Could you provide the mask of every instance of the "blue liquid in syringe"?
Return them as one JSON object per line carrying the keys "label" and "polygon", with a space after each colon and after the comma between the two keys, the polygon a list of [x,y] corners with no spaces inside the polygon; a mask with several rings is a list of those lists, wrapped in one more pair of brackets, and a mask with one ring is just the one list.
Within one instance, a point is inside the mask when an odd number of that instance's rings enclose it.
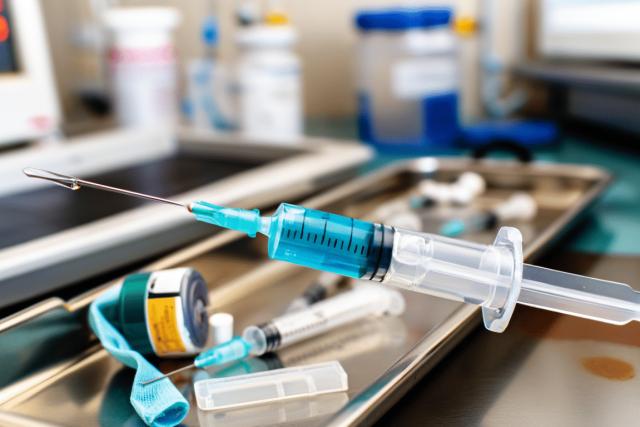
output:
{"label": "blue liquid in syringe", "polygon": [[244,232],[253,237],[258,232],[269,237],[268,248],[270,258],[289,262],[319,270],[333,272],[338,274],[356,278],[372,279],[381,278],[388,262],[394,232],[389,227],[339,215],[284,203],[280,205],[272,217],[260,217],[259,211],[220,207],[206,202],[196,202],[190,207],[197,219],[220,226]]}

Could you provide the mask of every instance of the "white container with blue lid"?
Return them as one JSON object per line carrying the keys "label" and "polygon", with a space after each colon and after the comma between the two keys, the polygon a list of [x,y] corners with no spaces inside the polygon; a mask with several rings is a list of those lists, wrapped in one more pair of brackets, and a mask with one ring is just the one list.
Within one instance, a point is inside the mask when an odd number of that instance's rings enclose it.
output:
{"label": "white container with blue lid", "polygon": [[456,38],[450,24],[452,17],[451,8],[404,8],[365,10],[358,12],[355,17],[355,24],[360,33],[358,51],[358,122],[361,139],[384,151],[403,152],[430,152],[450,149],[454,146],[459,132],[458,110],[459,70]]}

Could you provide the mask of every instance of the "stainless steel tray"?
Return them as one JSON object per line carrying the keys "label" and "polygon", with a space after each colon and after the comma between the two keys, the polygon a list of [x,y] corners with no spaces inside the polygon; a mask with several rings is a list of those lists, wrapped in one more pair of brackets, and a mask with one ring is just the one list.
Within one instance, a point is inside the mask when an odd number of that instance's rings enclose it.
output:
{"label": "stainless steel tray", "polygon": [[[338,359],[348,372],[350,387],[346,394],[224,413],[206,413],[198,411],[194,401],[186,425],[218,425],[327,424],[331,425],[370,424],[407,391],[471,329],[478,324],[478,311],[475,307],[422,295],[406,293],[407,311],[401,318],[387,318],[343,328],[324,336],[281,351],[272,356],[237,365],[232,369],[249,371]],[[0,424],[27,425],[35,419],[62,425],[119,425],[139,422],[128,401],[132,372],[124,368],[101,349],[84,325],[86,308],[99,292],[112,284],[108,284],[68,302],[51,299],[0,322],[0,360],[6,368],[0,378]],[[539,202],[540,212],[532,223],[518,224],[525,237],[525,256],[529,261],[563,234],[602,192],[610,180],[609,174],[599,169],[585,166],[540,164],[523,165],[511,162],[424,158],[395,165],[347,183],[302,204],[365,218],[383,201],[403,196],[422,178],[429,175],[442,180],[451,180],[464,171],[475,171],[485,176],[489,190],[477,201],[478,205],[486,206],[506,197],[514,191],[530,191]],[[237,328],[266,320],[280,313],[293,295],[300,293],[317,273],[299,267],[267,260],[263,250],[264,242],[225,232],[158,261],[147,269],[156,269],[189,265],[201,271],[211,286],[211,300],[214,307],[235,314]],[[490,242],[496,233],[491,231],[465,237],[482,242]],[[177,384],[186,394],[190,394],[191,378],[175,378]],[[161,370],[169,370],[186,362],[158,360]]]}

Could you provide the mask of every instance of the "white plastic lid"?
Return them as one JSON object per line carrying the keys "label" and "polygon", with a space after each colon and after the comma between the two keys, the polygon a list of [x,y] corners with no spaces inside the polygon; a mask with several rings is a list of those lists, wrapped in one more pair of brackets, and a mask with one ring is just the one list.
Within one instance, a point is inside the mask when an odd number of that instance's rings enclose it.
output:
{"label": "white plastic lid", "polygon": [[291,46],[297,41],[297,36],[295,30],[290,26],[273,26],[259,25],[240,31],[236,37],[236,41],[240,47],[257,48],[283,48]]}
{"label": "white plastic lid", "polygon": [[180,21],[180,15],[177,9],[166,7],[120,7],[110,9],[105,13],[104,20],[105,24],[110,28],[116,30],[170,30],[176,27]]}
{"label": "white plastic lid", "polygon": [[194,390],[198,407],[202,410],[221,410],[274,402],[297,398],[314,396],[348,390],[348,376],[338,361],[333,361],[325,363],[274,370],[231,377],[210,379],[195,382]]}
{"label": "white plastic lid", "polygon": [[233,338],[233,332],[234,318],[231,314],[220,312],[221,313],[216,313],[209,317],[209,323],[212,336],[213,345],[225,343]]}

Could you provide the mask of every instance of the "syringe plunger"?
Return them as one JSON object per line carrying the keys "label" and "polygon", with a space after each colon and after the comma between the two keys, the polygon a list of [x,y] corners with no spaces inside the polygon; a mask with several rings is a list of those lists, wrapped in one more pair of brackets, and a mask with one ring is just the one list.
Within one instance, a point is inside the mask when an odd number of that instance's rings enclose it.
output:
{"label": "syringe plunger", "polygon": [[490,331],[501,332],[506,328],[517,302],[530,306],[614,324],[623,324],[633,320],[640,320],[640,294],[627,285],[553,270],[522,263],[521,234],[516,228],[502,227],[499,232],[493,245],[484,245],[439,236],[396,229],[391,263],[383,282],[420,292],[482,306],[484,324]]}

